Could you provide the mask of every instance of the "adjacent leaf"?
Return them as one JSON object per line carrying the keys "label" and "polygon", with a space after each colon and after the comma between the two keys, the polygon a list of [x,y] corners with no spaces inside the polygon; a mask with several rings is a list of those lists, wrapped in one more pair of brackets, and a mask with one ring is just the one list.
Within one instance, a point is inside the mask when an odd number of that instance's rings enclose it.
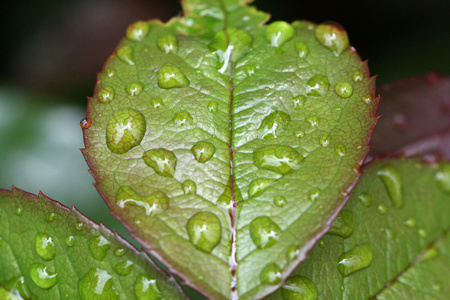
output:
{"label": "adjacent leaf", "polygon": [[127,35],[107,62],[88,106],[88,116],[92,125],[84,130],[86,149],[84,153],[97,182],[97,188],[116,216],[123,221],[135,237],[148,247],[149,251],[168,265],[170,270],[209,298],[261,298],[280,287],[283,281],[302,260],[345,202],[349,190],[359,175],[359,166],[368,150],[367,143],[376,120],[374,115],[378,100],[374,98],[374,79],[370,78],[367,66],[349,45],[347,34],[339,25],[332,23],[317,25],[307,22],[288,23],[280,21],[262,27],[268,16],[246,5],[244,0],[212,1],[183,1],[185,17],[175,18],[168,23],[138,21],[128,28]]}
{"label": "adjacent leaf", "polygon": [[[26,299],[120,299],[124,297],[128,299],[185,299],[185,296],[173,278],[169,277],[153,263],[145,253],[139,252],[121,237],[107,229],[103,225],[99,226],[88,219],[75,209],[71,210],[41,194],[38,197],[13,187],[12,191],[0,190],[0,285],[14,294]],[[0,289],[0,296],[5,292]]]}
{"label": "adjacent leaf", "polygon": [[[413,299],[432,298],[444,299],[450,293],[445,274],[449,271],[450,255],[447,238],[450,224],[450,164],[446,162],[431,165],[423,163],[417,158],[410,159],[398,158],[375,161],[366,167],[367,172],[363,175],[353,190],[351,198],[335,220],[330,231],[320,239],[306,261],[297,268],[288,280],[286,285],[268,299],[295,299],[290,297],[296,293],[309,295],[309,299],[368,299],[376,296],[385,289],[381,295],[387,295],[386,299],[409,299],[408,294],[402,294],[400,284],[408,284],[410,288],[416,286]],[[439,254],[439,258],[432,258],[433,253]],[[426,258],[430,259],[429,263],[424,263]]]}

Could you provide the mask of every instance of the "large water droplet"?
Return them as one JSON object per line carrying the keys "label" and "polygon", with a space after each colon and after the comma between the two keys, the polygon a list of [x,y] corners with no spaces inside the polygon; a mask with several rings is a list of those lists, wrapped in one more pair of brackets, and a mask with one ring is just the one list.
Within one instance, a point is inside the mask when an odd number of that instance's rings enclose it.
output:
{"label": "large water droplet", "polygon": [[346,277],[359,270],[367,267],[371,264],[372,260],[372,250],[369,243],[364,244],[356,246],[351,250],[340,255],[338,259],[338,269],[342,276]]}
{"label": "large water droplet", "polygon": [[142,92],[144,87],[143,84],[139,83],[130,83],[125,87],[125,91],[131,96],[137,96]]}
{"label": "large water droplet", "polygon": [[68,236],[67,236],[65,241],[67,246],[72,247],[73,247],[75,242],[74,240],[74,236],[70,235]]}
{"label": "large water droplet", "polygon": [[284,207],[287,202],[285,197],[278,195],[279,196],[275,196],[273,200],[274,204],[279,207]]}
{"label": "large water droplet", "polygon": [[109,87],[105,87],[101,89],[100,90],[97,95],[97,98],[99,102],[104,104],[108,103],[113,100],[115,96],[115,92],[113,88]]}
{"label": "large water droplet", "polygon": [[303,276],[295,275],[288,278],[284,284],[281,289],[281,293],[283,300],[299,300],[297,299],[306,300],[313,300],[317,299],[318,295],[318,291],[316,285],[309,279]]}
{"label": "large water droplet", "polygon": [[106,256],[110,246],[110,242],[104,237],[100,235],[101,236],[96,236],[92,237],[88,240],[88,244],[90,252],[95,259],[99,261],[102,261]]}
{"label": "large water droplet", "polygon": [[272,137],[277,138],[277,137],[282,130],[287,124],[290,119],[289,115],[287,113],[280,111],[274,111],[266,117],[263,120],[259,128],[258,127],[258,131],[261,136],[261,138],[267,138]]}
{"label": "large water droplet", "polygon": [[169,35],[165,35],[160,37],[157,42],[157,44],[158,48],[166,54],[168,54],[173,53],[173,54],[177,53],[178,49],[178,42],[177,38],[174,35],[170,34]]}
{"label": "large water droplet", "polygon": [[188,78],[176,67],[171,65],[166,65],[159,70],[158,85],[159,87],[164,89],[179,88],[183,87],[188,86],[190,82]]}
{"label": "large water droplet", "polygon": [[266,32],[265,37],[267,41],[269,41],[271,46],[274,47],[280,47],[294,36],[295,32],[294,28],[289,24],[287,22],[281,21],[277,21],[270,24],[270,25],[266,27]]}
{"label": "large water droplet", "polygon": [[372,202],[372,197],[366,192],[364,192],[360,194],[358,198],[360,203],[365,206],[369,208]]}
{"label": "large water droplet", "polygon": [[387,207],[384,203],[380,203],[377,207],[377,212],[382,215],[384,215],[387,211]]}
{"label": "large water droplet", "polygon": [[169,177],[173,177],[176,170],[176,166],[178,159],[172,151],[167,150],[163,148],[155,148],[157,149],[152,149],[145,152],[143,156],[143,160],[148,166],[153,168],[156,173],[162,176]]}
{"label": "large water droplet", "polygon": [[88,129],[91,125],[92,122],[91,121],[89,118],[85,118],[81,120],[80,123],[80,127],[83,129]]}
{"label": "large water droplet", "polygon": [[355,72],[354,74],[353,72],[352,78],[355,83],[360,82],[364,79],[364,74],[360,72]]}
{"label": "large water droplet", "polygon": [[199,141],[191,148],[191,152],[199,163],[204,163],[210,160],[214,154],[216,150],[215,146],[212,143],[204,141]]}
{"label": "large water droplet", "polygon": [[315,35],[320,44],[326,48],[330,50],[337,56],[343,52],[348,48],[349,44],[349,40],[346,31],[342,27],[342,26],[336,23],[329,22],[318,25],[315,31]]}
{"label": "large water droplet", "polygon": [[190,240],[195,247],[201,250],[209,253],[220,243],[221,237],[221,224],[219,218],[214,214],[210,212],[198,212],[190,218],[186,226],[187,231],[189,235]]}
{"label": "large water droplet", "polygon": [[182,189],[184,194],[186,195],[191,194],[195,194],[197,189],[196,184],[194,181],[190,180],[185,180],[182,184]]}
{"label": "large water droplet", "polygon": [[263,249],[268,248],[275,244],[278,238],[278,235],[281,231],[280,227],[273,221],[269,217],[265,216],[261,216],[254,219],[250,224],[250,235],[252,240],[256,246]]}
{"label": "large water droplet", "polygon": [[306,88],[307,94],[309,96],[320,97],[325,95],[329,89],[330,85],[329,81],[327,76],[320,74],[316,74],[308,80]]}
{"label": "large water droplet", "polygon": [[130,187],[120,187],[116,195],[116,204],[121,208],[132,206],[137,206],[142,207],[145,211],[146,215],[153,216],[162,212],[169,208],[169,200],[168,196],[164,193],[160,191],[153,192],[149,195],[143,197],[139,195]]}
{"label": "large water droplet", "polygon": [[107,145],[110,151],[116,154],[122,154],[127,152],[141,143],[146,131],[146,124],[144,115],[138,111],[130,108],[126,108],[117,111],[111,116],[108,122],[106,132],[106,137]]}
{"label": "large water droplet", "polygon": [[150,29],[150,27],[148,23],[144,21],[137,21],[130,25],[129,25],[126,32],[127,38],[133,41],[141,41],[145,38],[148,33]]}
{"label": "large water droplet", "polygon": [[336,94],[342,98],[347,98],[351,97],[353,93],[353,89],[352,85],[346,82],[341,82],[337,84],[336,83],[335,90]]}
{"label": "large water droplet", "polygon": [[270,263],[266,265],[265,265],[260,274],[260,277],[261,283],[266,284],[273,285],[277,284],[281,282],[281,276],[282,276],[280,267],[275,263]]}
{"label": "large water droplet", "polygon": [[302,58],[306,57],[309,53],[309,49],[305,43],[301,42],[297,42],[295,45],[295,47],[298,53],[299,53],[299,57]]}
{"label": "large water droplet", "polygon": [[212,101],[208,103],[207,106],[208,110],[213,113],[217,112],[218,108],[218,103],[214,101]]}
{"label": "large water droplet", "polygon": [[248,190],[248,197],[250,198],[255,197],[263,192],[273,181],[274,180],[263,178],[258,178],[260,179],[256,179],[250,182]]}
{"label": "large water droplet", "polygon": [[[15,277],[5,283],[3,283],[3,286],[12,293],[16,295],[19,295],[23,298],[18,298],[20,299],[24,298],[25,299],[31,299],[31,295],[29,290],[28,287],[25,282],[25,278],[22,276],[18,276],[20,277]],[[8,300],[9,298],[4,299]],[[13,299],[17,299],[15,298],[10,298]]]}
{"label": "large water droplet", "polygon": [[40,263],[32,263],[29,270],[30,271],[30,275],[32,279],[39,287],[44,289],[48,289],[55,285],[57,283],[58,279],[57,274],[52,274],[44,264]]}
{"label": "large water droplet", "polygon": [[114,283],[111,275],[109,275],[107,271],[97,268],[92,268],[79,282],[79,290],[81,299],[85,300],[98,299],[120,299],[120,297],[113,285]]}
{"label": "large water droplet", "polygon": [[129,46],[121,46],[117,51],[117,55],[120,60],[130,65],[135,65],[135,63],[136,63],[134,58],[133,49]]}
{"label": "large water droplet", "polygon": [[288,173],[292,169],[297,169],[299,165],[303,158],[296,150],[288,146],[280,145],[268,145],[256,149],[253,153],[253,163],[259,168],[269,170],[283,175]]}
{"label": "large water droplet", "polygon": [[330,229],[327,233],[329,234],[338,235],[344,238],[344,239],[349,237],[353,233],[354,227],[354,220],[352,212],[348,211],[341,211],[333,222],[331,227]]}
{"label": "large water droplet", "polygon": [[141,300],[145,300],[149,299],[153,300],[157,300],[161,299],[161,293],[156,280],[149,276],[147,275],[141,274],[136,277],[136,280],[134,285],[134,289],[137,299]]}
{"label": "large water droplet", "polygon": [[175,114],[174,119],[173,117],[173,122],[179,126],[183,126],[187,124],[187,123],[191,123],[193,120],[192,116],[187,111],[183,110]]}
{"label": "large water droplet", "polygon": [[38,233],[35,238],[35,248],[40,257],[44,259],[45,260],[51,260],[55,257],[56,253],[55,252],[55,245],[51,237],[45,233]]}
{"label": "large water droplet", "polygon": [[114,267],[114,271],[118,274],[123,276],[128,275],[131,271],[134,265],[134,263],[129,260],[128,260],[121,262],[117,263]]}
{"label": "large water droplet", "polygon": [[384,184],[394,207],[399,208],[403,206],[403,188],[402,179],[399,171],[393,166],[388,163],[380,168],[377,172],[377,174]]}
{"label": "large water droplet", "polygon": [[447,193],[450,193],[450,164],[449,164],[445,162],[441,162],[439,166],[438,170],[435,176],[435,180],[437,181],[439,188],[443,191]]}

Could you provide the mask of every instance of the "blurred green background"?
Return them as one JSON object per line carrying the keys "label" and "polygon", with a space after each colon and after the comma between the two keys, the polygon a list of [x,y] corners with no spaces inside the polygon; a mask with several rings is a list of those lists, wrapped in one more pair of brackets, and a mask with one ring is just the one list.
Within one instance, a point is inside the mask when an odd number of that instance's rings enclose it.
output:
{"label": "blurred green background", "polygon": [[[10,189],[12,185],[36,194],[41,190],[50,197],[68,206],[75,205],[82,213],[127,237],[127,231],[109,214],[109,210],[92,185],[93,179],[79,149],[84,147],[79,122],[85,115],[85,108],[88,96],[92,96],[97,73],[125,33],[127,25],[136,20],[157,18],[166,21],[180,12],[181,8],[177,0],[154,1],[134,0],[127,1],[115,0],[2,0],[0,12],[1,29],[0,69],[0,188]],[[272,19],[289,21],[305,19],[318,23],[329,20],[337,21],[347,29],[351,43],[357,50],[363,60],[368,59],[372,75],[378,75],[378,84],[432,71],[450,74],[450,0],[414,1],[410,0],[348,1],[326,0],[304,1],[282,0],[258,0],[254,4],[261,10],[271,13]]]}

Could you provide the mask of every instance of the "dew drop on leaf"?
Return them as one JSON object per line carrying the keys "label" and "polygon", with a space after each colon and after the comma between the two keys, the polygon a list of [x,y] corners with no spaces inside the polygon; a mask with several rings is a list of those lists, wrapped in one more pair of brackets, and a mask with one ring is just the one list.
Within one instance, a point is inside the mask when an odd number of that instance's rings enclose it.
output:
{"label": "dew drop on leaf", "polygon": [[306,88],[307,94],[308,96],[319,97],[324,96],[327,92],[329,90],[330,84],[327,76],[326,76],[322,74],[316,74],[308,80]]}
{"label": "dew drop on leaf", "polygon": [[141,41],[145,38],[148,33],[150,29],[150,27],[148,23],[144,21],[137,21],[128,26],[126,33],[127,38],[133,41]]}
{"label": "dew drop on leaf", "polygon": [[92,268],[79,282],[79,290],[81,299],[85,300],[96,299],[120,299],[120,297],[113,285],[113,280],[111,275],[109,275],[107,271],[97,268]]}
{"label": "dew drop on leaf", "polygon": [[399,208],[403,207],[403,185],[401,176],[398,170],[394,166],[387,164],[380,168],[377,172],[378,177],[382,180],[388,193],[389,197],[392,202],[394,207]]}
{"label": "dew drop on leaf", "polygon": [[115,92],[113,88],[111,87],[105,87],[101,89],[100,90],[97,95],[97,98],[100,103],[105,104],[109,103],[110,101],[114,100],[115,94]]}
{"label": "dew drop on leaf", "polygon": [[278,237],[278,235],[281,231],[280,227],[273,221],[269,217],[265,216],[261,216],[254,219],[250,224],[250,235],[252,240],[256,247],[264,249],[270,247],[275,244]]}
{"label": "dew drop on leaf", "polygon": [[32,279],[36,284],[39,287],[44,289],[48,289],[55,285],[57,282],[58,278],[56,272],[55,274],[51,273],[45,265],[41,263],[32,263],[29,270],[30,271],[30,275]]}
{"label": "dew drop on leaf", "polygon": [[168,54],[173,53],[173,54],[177,53],[178,49],[178,42],[177,38],[173,35],[172,34],[168,34],[160,37],[157,42],[157,45],[160,50],[166,54]]}
{"label": "dew drop on leaf", "polygon": [[116,73],[114,69],[107,69],[106,72],[107,77],[111,78],[111,77],[115,76]]}
{"label": "dew drop on leaf", "polygon": [[312,188],[308,193],[308,199],[313,202],[317,200],[320,195],[321,191],[321,189],[319,188]]}
{"label": "dew drop on leaf", "polygon": [[204,163],[210,160],[214,154],[216,150],[215,146],[212,143],[204,141],[199,141],[191,148],[191,152],[196,160],[200,163]]}
{"label": "dew drop on leaf", "polygon": [[74,236],[70,236],[72,235],[68,236],[67,236],[65,241],[67,246],[72,247],[74,246]]}
{"label": "dew drop on leaf", "polygon": [[133,50],[130,46],[121,46],[117,51],[117,55],[120,60],[125,63],[131,65],[135,65],[136,62],[135,62]]}
{"label": "dew drop on leaf", "polygon": [[212,251],[220,242],[221,238],[221,224],[219,218],[214,214],[210,212],[198,212],[190,218],[187,223],[186,227],[191,243],[197,248],[203,251],[208,253]]}
{"label": "dew drop on leaf", "polygon": [[346,155],[347,154],[347,150],[344,144],[340,143],[337,143],[335,146],[335,152],[338,156],[342,157]]}
{"label": "dew drop on leaf", "polygon": [[292,169],[296,169],[299,165],[303,158],[296,150],[288,146],[282,145],[267,145],[256,149],[253,153],[253,162],[258,168],[272,171],[282,175],[286,174]]}
{"label": "dew drop on leaf", "polygon": [[320,146],[325,147],[327,147],[329,145],[330,141],[329,140],[329,136],[327,135],[325,135],[319,138],[319,142]]}
{"label": "dew drop on leaf", "polygon": [[353,72],[352,78],[355,83],[360,82],[364,79],[364,74],[360,72],[355,72],[354,74]]}
{"label": "dew drop on leaf", "polygon": [[193,119],[189,112],[182,110],[175,114],[173,121],[176,125],[181,126],[183,126],[193,121]]}
{"label": "dew drop on leaf", "polygon": [[384,203],[380,203],[377,207],[377,212],[382,215],[384,215],[387,211],[387,207]]}
{"label": "dew drop on leaf", "polygon": [[248,190],[248,197],[250,198],[255,197],[262,193],[265,189],[269,187],[269,186],[273,181],[274,180],[263,178],[259,178],[250,182]]}
{"label": "dew drop on leaf", "polygon": [[288,278],[283,286],[282,286],[281,290],[282,300],[296,300],[300,299],[305,300],[313,300],[317,299],[318,295],[318,291],[316,285],[309,279],[303,276],[295,275]]}
{"label": "dew drop on leaf", "polygon": [[216,101],[212,101],[208,103],[207,106],[208,110],[213,113],[217,112],[218,108],[218,103]]}
{"label": "dew drop on leaf", "polygon": [[265,265],[260,274],[260,277],[261,283],[266,284],[273,285],[277,284],[281,282],[281,270],[279,266],[275,263],[270,263],[266,265]]}
{"label": "dew drop on leaf", "polygon": [[288,23],[283,21],[276,21],[267,26],[266,29],[265,37],[272,47],[279,47],[281,46],[288,41],[294,36],[295,32],[294,28]]}
{"label": "dew drop on leaf", "polygon": [[247,76],[249,77],[255,74],[257,69],[256,68],[254,65],[246,65],[244,68],[244,70]]}
{"label": "dew drop on leaf", "polygon": [[287,202],[285,197],[278,195],[279,196],[275,196],[273,200],[274,204],[279,207],[284,207]]}
{"label": "dew drop on leaf", "polygon": [[351,97],[353,93],[353,89],[352,85],[346,82],[341,82],[337,84],[336,83],[335,90],[336,94],[342,98],[347,98]]}
{"label": "dew drop on leaf", "polygon": [[78,222],[76,225],[76,230],[81,231],[84,229],[84,223],[82,222]]}
{"label": "dew drop on leaf", "polygon": [[114,253],[115,253],[116,256],[120,257],[124,255],[125,255],[125,250],[122,248],[117,248]]}
{"label": "dew drop on leaf", "polygon": [[128,275],[131,271],[134,265],[134,263],[129,260],[125,260],[127,261],[120,262],[115,265],[114,266],[114,271],[118,274],[123,276]]}
{"label": "dew drop on leaf", "polygon": [[35,238],[35,247],[36,251],[42,259],[47,260],[52,260],[55,256],[56,255],[55,250],[55,245],[52,238],[48,234],[44,233],[38,233]]}
{"label": "dew drop on leaf", "polygon": [[291,245],[287,248],[286,257],[287,261],[290,262],[297,258],[300,252],[299,247],[295,245]]}
{"label": "dew drop on leaf", "polygon": [[23,214],[24,211],[22,207],[17,207],[15,210],[15,214],[18,216],[24,215]]}
{"label": "dew drop on leaf", "polygon": [[304,107],[307,100],[307,97],[304,95],[299,95],[294,98],[294,106],[296,110],[298,110]]}
{"label": "dew drop on leaf", "polygon": [[354,222],[353,213],[350,211],[346,211],[342,210],[338,215],[333,222],[330,229],[327,233],[329,234],[338,235],[344,238],[345,239],[349,237],[350,237],[353,232],[354,228]]}
{"label": "dew drop on leaf", "polygon": [[309,53],[309,49],[305,43],[301,42],[297,42],[295,45],[296,50],[299,54],[300,59],[301,58],[305,58]]}
{"label": "dew drop on leaf", "polygon": [[137,206],[143,208],[147,216],[154,216],[157,214],[161,213],[169,208],[169,200],[168,196],[164,193],[160,191],[156,191],[145,196],[140,196],[130,187],[122,186],[124,187],[120,187],[116,195],[116,204],[121,208],[133,206]]}
{"label": "dew drop on leaf", "polygon": [[366,94],[366,95],[361,98],[361,99],[364,103],[369,104],[373,101],[373,98],[371,94]]}
{"label": "dew drop on leaf", "polygon": [[295,135],[295,137],[300,138],[304,136],[305,134],[306,133],[302,130],[299,130],[294,133]]}
{"label": "dew drop on leaf", "polygon": [[261,136],[261,138],[267,138],[272,137],[277,138],[278,135],[281,131],[287,124],[287,123],[290,119],[288,114],[284,112],[280,111],[275,111],[270,114],[264,118],[259,128],[258,127],[258,131]]}
{"label": "dew drop on leaf", "polygon": [[51,212],[48,212],[46,216],[46,221],[49,222],[53,222],[55,219],[55,213]]}
{"label": "dew drop on leaf", "polygon": [[151,106],[154,108],[159,108],[163,106],[163,103],[161,99],[153,98],[155,99],[151,99],[150,102]]}
{"label": "dew drop on leaf", "polygon": [[191,194],[195,194],[197,189],[196,184],[194,181],[187,179],[189,180],[185,180],[182,184],[182,189],[184,194],[186,195]]}
{"label": "dew drop on leaf", "polygon": [[450,193],[450,164],[446,163],[441,163],[435,176],[435,179],[439,187],[443,192]]}
{"label": "dew drop on leaf", "polygon": [[416,223],[416,220],[413,218],[409,218],[405,221],[405,225],[412,228],[415,227]]}
{"label": "dew drop on leaf", "polygon": [[189,85],[190,83],[189,79],[176,67],[171,65],[165,65],[159,70],[158,85],[161,88],[166,89],[177,88],[181,88]]}
{"label": "dew drop on leaf", "polygon": [[392,240],[396,237],[396,233],[395,232],[391,227],[388,227],[384,230],[386,231],[386,235],[388,240]]}
{"label": "dew drop on leaf", "polygon": [[346,32],[342,27],[342,26],[336,23],[332,22],[327,22],[317,26],[315,31],[315,35],[320,44],[324,47],[330,50],[337,56],[346,50],[349,46],[349,41],[348,36]]}
{"label": "dew drop on leaf", "polygon": [[108,251],[110,246],[110,242],[104,237],[100,235],[101,236],[95,236],[90,238],[88,241],[89,250],[92,255],[96,260],[101,261],[106,257]]}
{"label": "dew drop on leaf", "polygon": [[319,125],[320,119],[316,116],[310,116],[305,119],[305,121],[312,127],[317,127]]}
{"label": "dew drop on leaf", "polygon": [[338,259],[338,269],[342,276],[346,277],[359,270],[367,267],[371,264],[372,260],[372,250],[369,243],[365,243],[367,244],[357,245],[351,250],[340,255]]}
{"label": "dew drop on leaf", "polygon": [[324,239],[320,239],[318,243],[318,244],[320,248],[324,248],[326,245],[326,243]]}
{"label": "dew drop on leaf", "polygon": [[19,276],[13,278],[5,283],[2,284],[5,288],[15,295],[19,294],[23,299],[31,299],[31,295],[28,287],[23,276]]}
{"label": "dew drop on leaf", "polygon": [[130,96],[138,96],[143,90],[143,84],[139,83],[128,83],[130,84],[126,85],[125,90]]}
{"label": "dew drop on leaf", "polygon": [[421,227],[418,231],[418,233],[420,237],[425,238],[427,236],[427,232],[423,229]]}
{"label": "dew drop on leaf", "polygon": [[359,195],[358,199],[361,204],[367,207],[371,207],[370,206],[372,202],[372,198],[367,192],[363,192]]}
{"label": "dew drop on leaf", "polygon": [[143,160],[148,166],[153,168],[156,173],[162,176],[167,177],[173,177],[175,172],[178,159],[172,151],[167,150],[163,148],[155,148],[157,149],[152,149],[145,152],[143,156]]}
{"label": "dew drop on leaf", "polygon": [[136,277],[134,288],[135,294],[138,300],[145,300],[149,299],[153,300],[157,300],[161,299],[161,293],[157,284],[157,281],[149,276],[147,275],[141,274]]}
{"label": "dew drop on leaf", "polygon": [[91,125],[91,120],[89,118],[85,118],[81,120],[80,123],[80,127],[83,129],[88,129]]}

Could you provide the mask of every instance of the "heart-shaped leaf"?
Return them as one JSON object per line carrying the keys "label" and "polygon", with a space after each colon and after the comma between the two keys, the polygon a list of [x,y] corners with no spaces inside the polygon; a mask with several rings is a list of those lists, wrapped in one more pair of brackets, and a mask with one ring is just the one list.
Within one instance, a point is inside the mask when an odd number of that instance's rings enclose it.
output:
{"label": "heart-shaped leaf", "polygon": [[153,254],[167,264],[170,270],[205,295],[213,299],[242,298],[260,298],[277,289],[305,256],[330,223],[347,198],[347,193],[359,175],[359,166],[368,150],[367,144],[375,122],[374,78],[370,78],[367,66],[349,45],[347,34],[338,24],[328,23],[317,25],[307,22],[288,23],[279,21],[263,26],[268,16],[246,5],[246,0],[214,1],[183,1],[185,16],[173,19],[168,23],[138,21],[128,28],[127,35],[105,66],[88,106],[89,125],[84,130],[86,147],[84,153],[97,183],[97,188],[113,212],[148,249]]}
{"label": "heart-shaped leaf", "polygon": [[37,197],[14,187],[12,191],[0,190],[0,288],[0,299],[11,299],[18,295],[23,299],[121,299],[125,297],[129,299],[185,299],[186,297],[173,278],[169,277],[153,263],[145,253],[139,252],[126,241],[103,226],[99,226],[88,219],[75,209],[71,210],[41,194]]}

